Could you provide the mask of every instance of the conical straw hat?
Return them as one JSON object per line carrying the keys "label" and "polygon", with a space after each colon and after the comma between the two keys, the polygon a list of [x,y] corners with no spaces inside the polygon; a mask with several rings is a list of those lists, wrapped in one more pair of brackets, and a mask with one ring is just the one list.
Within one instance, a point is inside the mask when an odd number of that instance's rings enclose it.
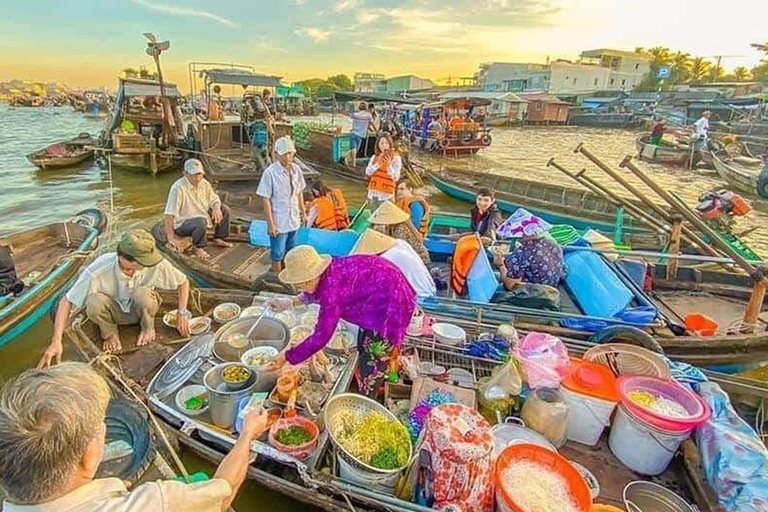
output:
{"label": "conical straw hat", "polygon": [[307,282],[320,276],[327,268],[330,264],[332,259],[330,255],[320,255],[313,246],[306,245],[299,245],[289,251],[284,258],[285,268],[279,273],[278,277],[283,283],[290,284],[299,284]]}
{"label": "conical straw hat", "polygon": [[383,225],[393,225],[402,223],[410,220],[410,215],[402,210],[393,203],[389,201],[386,201],[372,214],[369,220],[370,224]]}
{"label": "conical straw hat", "polygon": [[352,254],[379,255],[391,249],[396,243],[395,239],[371,229],[367,229],[359,239],[352,251]]}

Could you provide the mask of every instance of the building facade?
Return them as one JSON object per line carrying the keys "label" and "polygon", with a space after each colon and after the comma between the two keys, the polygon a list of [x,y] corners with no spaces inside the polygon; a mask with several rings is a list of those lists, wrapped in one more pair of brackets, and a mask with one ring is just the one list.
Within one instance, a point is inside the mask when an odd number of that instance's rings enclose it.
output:
{"label": "building facade", "polygon": [[406,75],[390,78],[386,78],[383,74],[365,73],[355,73],[353,82],[355,91],[357,92],[401,94],[405,92],[421,91],[436,88],[435,84],[430,80],[413,75]]}
{"label": "building facade", "polygon": [[476,85],[485,92],[504,92],[543,91],[547,90],[549,72],[547,64],[493,62],[480,64],[480,68],[474,75]]}

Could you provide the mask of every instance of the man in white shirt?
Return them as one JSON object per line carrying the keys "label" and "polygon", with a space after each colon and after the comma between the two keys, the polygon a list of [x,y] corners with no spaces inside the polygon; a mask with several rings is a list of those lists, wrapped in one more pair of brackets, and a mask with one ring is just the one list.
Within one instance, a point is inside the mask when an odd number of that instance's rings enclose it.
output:
{"label": "man in white shirt", "polygon": [[284,136],[275,141],[275,152],[277,156],[277,161],[273,163],[263,171],[256,193],[262,198],[270,239],[270,259],[272,263],[272,270],[278,274],[283,268],[282,263],[286,253],[294,247],[296,233],[299,227],[306,222],[303,194],[306,184],[300,167],[293,162],[296,152],[295,145],[290,137]]}
{"label": "man in white shirt", "polygon": [[378,255],[393,263],[405,277],[416,293],[419,299],[436,295],[436,286],[430,272],[414,249],[405,241],[395,239],[372,229],[367,229],[360,238],[353,249],[352,254]]}
{"label": "man in white shirt", "polygon": [[105,451],[106,430],[105,417],[110,398],[110,389],[106,381],[88,363],[66,362],[43,370],[28,370],[5,385],[0,395],[0,485],[4,492],[2,508],[5,512],[220,512],[228,510],[245,478],[251,459],[250,443],[267,429],[267,415],[264,409],[250,411],[245,415],[240,435],[229,453],[223,458],[211,480],[193,483],[157,480],[140,484],[129,492],[119,478],[95,478]]}
{"label": "man in white shirt", "polygon": [[54,323],[54,332],[49,346],[41,358],[38,367],[48,367],[54,358],[59,362],[63,351],[62,336],[72,310],[85,308],[87,317],[99,327],[104,351],[118,351],[122,349],[118,326],[140,323],[142,329],[135,345],[142,346],[155,340],[154,318],[162,301],[154,289],[178,290],[178,324],[177,329],[182,336],[190,336],[189,319],[191,315],[187,308],[189,289],[189,282],[185,275],[164,258],[157,248],[151,234],[144,230],[136,229],[125,233],[118,244],[116,253],[106,253],[95,260],[84,269],[73,286],[59,302]]}
{"label": "man in white shirt", "polygon": [[710,128],[709,120],[712,114],[708,109],[702,113],[702,117],[694,123],[694,134],[696,138],[695,148],[698,152],[702,150],[706,147],[706,143],[708,136],[708,132]]}
{"label": "man in white shirt", "polygon": [[351,153],[352,158],[351,164],[353,168],[356,164],[356,158],[357,152],[364,141],[367,139],[369,127],[374,121],[373,117],[370,111],[366,109],[366,102],[360,102],[357,111],[350,114],[352,125],[351,133],[353,138],[353,147]]}
{"label": "man in white shirt", "polygon": [[181,246],[179,237],[192,236],[195,254],[206,261],[210,257],[204,248],[207,244],[206,231],[208,227],[214,226],[213,244],[222,247],[229,247],[233,245],[225,240],[229,235],[230,212],[228,207],[222,203],[210,184],[204,177],[203,163],[197,159],[188,159],[184,166],[184,176],[176,181],[170,189],[164,214],[164,226],[169,248],[180,251]]}

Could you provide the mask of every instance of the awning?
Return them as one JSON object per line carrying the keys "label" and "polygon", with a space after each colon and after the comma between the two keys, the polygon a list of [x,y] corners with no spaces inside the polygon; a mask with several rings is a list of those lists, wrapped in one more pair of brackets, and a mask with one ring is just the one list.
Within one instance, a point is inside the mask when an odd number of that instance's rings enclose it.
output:
{"label": "awning", "polygon": [[338,102],[357,101],[384,102],[410,104],[418,104],[422,101],[402,97],[386,93],[368,92],[336,91],[334,93],[334,97]]}
{"label": "awning", "polygon": [[[156,81],[142,80],[137,81],[133,80],[124,80],[122,84],[125,97],[146,96],[161,96],[161,92],[159,84]],[[165,95],[169,97],[179,97],[181,96],[175,84],[166,82],[164,83]]]}
{"label": "awning", "polygon": [[245,70],[231,69],[210,69],[201,71],[200,75],[206,77],[210,84],[233,85],[240,85],[244,87],[250,86],[261,87],[280,87],[280,83],[281,77],[259,74]]}

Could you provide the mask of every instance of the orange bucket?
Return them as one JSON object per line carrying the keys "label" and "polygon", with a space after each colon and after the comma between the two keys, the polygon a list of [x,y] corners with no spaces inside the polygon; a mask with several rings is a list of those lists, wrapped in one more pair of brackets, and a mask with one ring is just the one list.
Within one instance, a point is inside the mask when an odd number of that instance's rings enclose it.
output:
{"label": "orange bucket", "polygon": [[590,512],[592,508],[592,499],[590,490],[583,476],[569,461],[559,454],[541,446],[529,444],[515,444],[506,448],[498,457],[495,468],[495,482],[499,509],[505,509],[512,512],[526,512],[515,501],[513,495],[509,492],[508,484],[502,481],[502,475],[505,469],[512,463],[523,460],[538,463],[565,479],[570,495],[573,499],[579,512]]}
{"label": "orange bucket", "polygon": [[695,314],[689,314],[684,317],[685,326],[687,330],[701,337],[705,337],[714,336],[719,328],[719,324],[717,322],[703,314],[693,313]]}

